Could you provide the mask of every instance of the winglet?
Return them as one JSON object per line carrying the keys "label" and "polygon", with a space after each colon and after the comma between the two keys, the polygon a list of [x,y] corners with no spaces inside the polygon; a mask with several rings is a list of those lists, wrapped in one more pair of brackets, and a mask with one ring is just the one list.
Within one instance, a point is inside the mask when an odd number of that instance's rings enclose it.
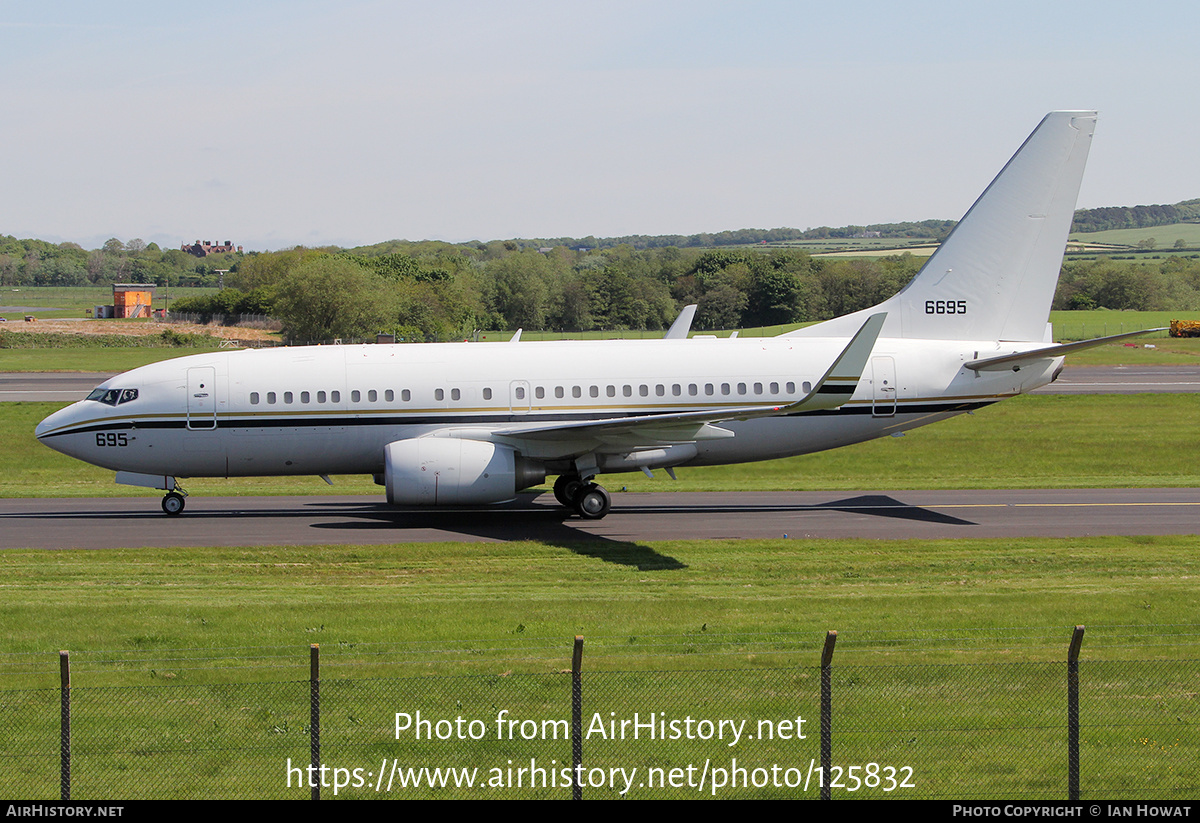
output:
{"label": "winglet", "polygon": [[850,400],[864,371],[887,316],[885,311],[870,316],[820,380],[804,398],[784,408],[780,412],[787,414],[837,408]]}
{"label": "winglet", "polygon": [[664,335],[663,339],[686,339],[698,306],[693,304],[684,307],[674,322]]}

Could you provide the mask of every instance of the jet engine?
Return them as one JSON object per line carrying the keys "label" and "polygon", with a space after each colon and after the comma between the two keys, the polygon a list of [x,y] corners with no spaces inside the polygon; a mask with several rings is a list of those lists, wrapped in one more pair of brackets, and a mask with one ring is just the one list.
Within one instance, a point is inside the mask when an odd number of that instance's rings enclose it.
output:
{"label": "jet engine", "polygon": [[388,503],[394,505],[449,505],[495,503],[511,500],[519,490],[542,483],[546,477],[543,464],[525,459],[510,447],[489,442],[451,437],[422,437],[391,442],[385,448],[384,482]]}

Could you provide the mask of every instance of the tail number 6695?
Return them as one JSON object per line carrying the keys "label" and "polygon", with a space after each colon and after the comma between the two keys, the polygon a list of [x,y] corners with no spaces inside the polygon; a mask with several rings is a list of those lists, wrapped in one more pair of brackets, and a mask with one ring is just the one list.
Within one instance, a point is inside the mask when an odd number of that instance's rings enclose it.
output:
{"label": "tail number 6695", "polygon": [[945,314],[950,315],[958,314],[961,315],[967,313],[967,301],[963,300],[957,301],[929,300],[925,302],[925,313],[941,315]]}

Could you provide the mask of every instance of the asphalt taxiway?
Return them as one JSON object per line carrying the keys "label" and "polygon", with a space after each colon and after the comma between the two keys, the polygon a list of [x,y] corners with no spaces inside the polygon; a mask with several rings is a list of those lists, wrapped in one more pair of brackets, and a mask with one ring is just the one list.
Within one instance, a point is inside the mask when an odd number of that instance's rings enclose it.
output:
{"label": "asphalt taxiway", "polygon": [[556,504],[550,494],[524,495],[509,504],[441,510],[411,510],[388,507],[380,497],[190,497],[184,514],[173,518],[162,514],[157,498],[53,499],[0,499],[0,548],[80,549],[193,546],[247,546],[536,540],[553,544],[742,538],[798,539],[819,538],[938,539],[1200,534],[1200,489],[1115,489],[1059,490],[1017,490],[681,493],[614,494],[611,514],[599,521],[582,520]]}

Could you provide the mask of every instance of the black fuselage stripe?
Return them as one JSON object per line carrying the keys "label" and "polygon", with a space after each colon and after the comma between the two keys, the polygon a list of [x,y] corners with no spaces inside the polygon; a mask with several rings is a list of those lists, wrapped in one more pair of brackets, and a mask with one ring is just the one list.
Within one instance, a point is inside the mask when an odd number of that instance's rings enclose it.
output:
{"label": "black fuselage stripe", "polygon": [[[599,422],[611,419],[632,418],[644,415],[626,412],[618,414],[503,414],[448,416],[421,415],[417,416],[323,417],[318,418],[218,417],[216,429],[277,429],[300,428],[306,429],[396,426],[509,425],[516,423],[561,423],[593,420]],[[43,438],[107,431],[128,431],[142,429],[189,429],[186,419],[166,420],[115,421],[91,424],[48,434]],[[990,405],[997,400],[900,404],[887,416],[973,411]],[[824,410],[804,411],[782,416],[794,417],[863,416],[878,416],[872,405],[857,405]],[[193,426],[192,431],[214,431],[214,426]],[[645,416],[658,413],[648,411]]]}

